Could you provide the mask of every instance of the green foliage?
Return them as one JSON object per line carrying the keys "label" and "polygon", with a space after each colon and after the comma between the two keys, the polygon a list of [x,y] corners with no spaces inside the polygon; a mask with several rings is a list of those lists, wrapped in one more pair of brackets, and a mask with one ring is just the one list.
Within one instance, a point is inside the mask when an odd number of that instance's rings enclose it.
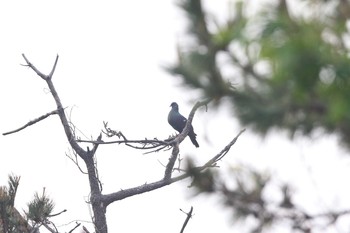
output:
{"label": "green foliage", "polygon": [[34,198],[28,205],[28,211],[26,214],[28,218],[28,219],[32,220],[35,224],[39,224],[47,222],[48,219],[52,213],[52,212],[54,208],[54,203],[46,194],[44,189],[42,194],[41,196],[37,193],[35,193]]}
{"label": "green foliage", "polygon": [[22,233],[29,232],[29,228],[27,223],[21,215],[14,206],[15,199],[17,191],[19,185],[20,177],[13,175],[9,175],[8,180],[8,186],[1,186],[0,189],[0,232],[7,233]]}
{"label": "green foliage", "polygon": [[[19,185],[20,177],[13,175],[9,175],[8,182],[8,186],[0,186],[0,232],[3,233],[38,233],[40,226],[44,225],[48,229],[52,232],[58,232],[54,225],[49,219],[53,215],[51,215],[54,207],[54,203],[46,194],[44,188],[42,195],[35,193],[34,198],[28,205],[28,212],[25,213],[25,217],[21,215],[19,211],[15,208],[14,204],[17,191]],[[49,224],[54,226],[54,228],[50,228]]]}
{"label": "green foliage", "polygon": [[[220,105],[222,99],[228,99],[235,115],[243,126],[247,126],[264,135],[274,128],[285,130],[293,136],[296,132],[311,136],[316,129],[322,129],[326,133],[336,133],[346,146],[350,149],[350,83],[349,34],[346,23],[350,15],[350,2],[340,0],[318,1],[294,1],[303,6],[291,12],[286,0],[279,0],[276,4],[263,7],[252,16],[245,1],[236,1],[226,22],[218,24],[212,14],[205,11],[200,0],[183,0],[180,5],[186,14],[189,22],[188,36],[192,39],[189,44],[178,51],[179,62],[168,69],[171,73],[181,77],[186,86],[199,90],[204,99],[214,99],[215,104]],[[324,230],[336,222],[340,216],[348,215],[350,211],[341,211],[331,210],[327,213],[313,215],[294,203],[290,186],[286,184],[275,188],[269,177],[250,169],[233,170],[224,176],[220,173],[209,170],[200,173],[190,160],[187,169],[188,174],[192,177],[196,195],[202,194],[219,196],[223,206],[232,210],[234,220],[255,219],[254,223],[249,222],[250,232],[264,232],[269,225],[288,224],[293,232],[310,232],[314,229],[320,227]],[[272,200],[265,194],[272,192],[281,198]]]}
{"label": "green foliage", "polygon": [[[208,17],[208,13],[204,10],[200,0],[186,0],[180,5],[186,13],[189,21],[189,36],[195,39],[195,43],[190,44],[187,48],[179,51],[179,63],[168,69],[174,74],[181,76],[185,84],[200,90],[205,98],[214,98],[218,104],[223,97],[230,99],[236,116],[243,125],[251,127],[261,134],[265,134],[273,128],[285,129],[293,136],[297,131],[310,136],[315,129],[321,129],[325,132],[338,134],[346,146],[350,146],[350,69],[349,48],[347,44],[348,31],[345,25],[350,15],[350,3],[346,1],[331,0],[327,1],[305,1],[303,6],[298,13],[291,13],[286,2],[282,0],[277,4],[263,8],[253,16],[248,16],[244,2],[237,2],[231,14],[225,23],[220,24]],[[235,72],[225,72],[228,68]]]}

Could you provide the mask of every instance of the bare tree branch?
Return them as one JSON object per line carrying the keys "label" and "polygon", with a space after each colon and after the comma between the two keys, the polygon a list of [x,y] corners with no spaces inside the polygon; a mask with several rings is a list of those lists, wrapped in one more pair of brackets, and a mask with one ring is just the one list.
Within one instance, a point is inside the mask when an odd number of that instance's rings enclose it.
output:
{"label": "bare tree branch", "polygon": [[79,143],[83,143],[102,144],[125,144],[128,146],[132,146],[126,144],[151,144],[153,145],[149,147],[145,146],[140,147],[134,146],[131,147],[138,149],[152,149],[157,146],[162,145],[170,146],[170,142],[160,140],[156,139],[149,139],[131,140],[126,139],[124,140],[105,141],[101,140],[100,141],[96,140],[87,140],[77,139],[76,141]]}
{"label": "bare tree branch", "polygon": [[179,152],[179,142],[175,143],[177,144],[173,144],[173,148],[171,156],[167,165],[166,166],[164,177],[164,180],[169,180],[171,177],[175,163],[176,160],[178,156]]}
{"label": "bare tree branch", "polygon": [[[113,202],[117,201],[136,195],[151,191],[171,184],[184,179],[188,178],[190,175],[186,173],[172,178],[167,175],[165,175],[163,179],[150,183],[146,183],[142,185],[135,187],[127,189],[120,190],[120,191],[108,194],[102,195],[102,200],[106,207]],[[227,153],[233,145],[234,145],[238,138],[245,130],[241,130],[237,136],[220,152],[207,162],[203,165],[195,168],[200,172],[207,168],[214,167],[218,161],[222,159]]]}
{"label": "bare tree branch", "polygon": [[58,233],[58,232],[50,227],[47,223],[43,222],[42,224],[46,229],[52,233]]}
{"label": "bare tree branch", "polygon": [[185,126],[183,130],[174,140],[174,144],[179,143],[179,144],[185,139],[188,134],[190,129],[190,125],[192,124],[192,121],[194,117],[194,115],[198,108],[202,106],[205,106],[212,100],[210,99],[203,101],[198,101],[194,106],[191,111],[189,115]]}
{"label": "bare tree branch", "polygon": [[52,79],[52,77],[56,68],[58,61],[59,56],[57,54],[55,61],[55,62],[51,71],[49,75],[48,74],[48,79]]}
{"label": "bare tree branch", "polygon": [[164,179],[170,179],[173,169],[176,160],[180,150],[179,149],[179,144],[185,139],[188,134],[190,130],[190,126],[191,126],[194,115],[198,108],[202,106],[206,106],[211,100],[212,99],[208,99],[208,100],[200,102],[200,101],[195,104],[190,113],[187,121],[185,126],[183,130],[173,141],[173,149],[172,154],[166,167]]}
{"label": "bare tree branch", "polygon": [[49,215],[48,217],[54,217],[59,215],[67,211],[66,209],[63,210],[57,213]]}
{"label": "bare tree branch", "polygon": [[84,159],[84,156],[86,156],[86,151],[85,151],[79,146],[75,140],[75,139],[70,127],[60,99],[51,79],[56,67],[58,60],[58,56],[57,54],[56,59],[52,69],[49,75],[46,75],[39,71],[27,58],[23,53],[22,55],[26,62],[28,67],[30,67],[32,70],[36,72],[38,76],[39,76],[46,81],[50,91],[56,103],[57,108],[59,117],[60,117],[62,124],[69,142],[72,147],[77,153],[78,155]]}
{"label": "bare tree branch", "polygon": [[147,154],[161,151],[161,150],[170,148],[170,141],[173,139],[171,138],[164,140],[159,140],[156,138],[152,139],[132,140],[128,140],[122,132],[114,130],[109,127],[108,126],[108,122],[103,122],[104,126],[104,130],[102,130],[102,133],[109,137],[109,138],[114,137],[122,138],[122,140],[107,141],[107,142],[100,139],[101,140],[87,140],[77,139],[76,141],[79,143],[91,143],[95,145],[106,144],[125,144],[125,145],[135,149],[148,150],[152,150],[144,153],[145,154]]}
{"label": "bare tree branch", "polygon": [[71,233],[82,224],[77,222],[76,221],[76,226],[75,226],[68,232]]}
{"label": "bare tree branch", "polygon": [[73,155],[74,153],[75,158],[74,158],[66,153],[64,154],[77,166],[81,173],[86,175],[88,173],[84,171],[81,167],[78,160],[77,154],[73,151]]}
{"label": "bare tree branch", "polygon": [[18,129],[3,133],[4,136],[7,135],[18,132],[26,128],[27,127],[32,125],[38,122],[47,118],[48,116],[58,114],[59,110],[57,109],[53,111],[52,111],[41,116],[35,119],[30,121],[26,124],[23,126],[19,128]]}
{"label": "bare tree branch", "polygon": [[244,130],[241,130],[237,136],[221,151],[215,156],[204,165],[204,166],[209,165],[214,165],[220,160],[228,153],[232,146],[233,145],[235,144],[239,136],[244,132],[245,132],[246,129],[242,129]]}
{"label": "bare tree branch", "polygon": [[[184,140],[188,133],[196,110],[200,107],[208,104],[211,100],[197,102],[190,113],[185,127],[181,133],[174,138],[170,138],[164,141],[156,139],[152,140],[127,140],[125,136],[120,132],[115,131],[108,128],[107,123],[104,123],[106,132],[102,131],[108,137],[116,136],[122,139],[113,143],[122,143],[133,148],[140,149],[150,149],[158,151],[166,148],[172,146],[172,154],[166,167],[164,176],[161,180],[120,191],[105,195],[102,194],[102,186],[98,177],[98,173],[95,155],[96,151],[100,144],[106,144],[114,142],[102,142],[102,134],[99,135],[96,141],[89,141],[77,140],[74,130],[68,120],[60,99],[52,81],[52,77],[58,62],[58,54],[49,76],[42,73],[22,54],[28,66],[40,77],[45,80],[56,103],[57,110],[53,111],[53,113],[44,115],[41,120],[52,114],[58,114],[62,125],[69,143],[73,150],[74,154],[82,158],[86,165],[89,181],[91,191],[89,201],[92,207],[94,213],[93,220],[95,227],[95,231],[101,233],[107,233],[107,225],[105,212],[108,205],[115,201],[121,200],[125,198],[157,189],[181,180],[189,177],[190,173],[185,173],[176,177],[172,177],[173,168],[179,153],[179,144]],[[219,154],[215,156],[205,164],[199,167],[194,167],[200,172],[205,169],[216,166],[216,162],[224,157],[243,131],[241,131]],[[86,142],[94,144],[91,149],[84,150],[77,142]],[[36,120],[34,123],[40,121]]]}
{"label": "bare tree branch", "polygon": [[[52,77],[58,62],[58,56],[57,54],[55,62],[49,75],[46,75],[41,72],[28,60],[24,54],[21,54],[29,67],[40,77],[45,80],[54,99],[56,104],[58,114],[62,125],[69,143],[73,150],[79,157],[83,159],[86,165],[89,181],[91,193],[90,199],[92,207],[94,214],[94,223],[96,232],[103,233],[107,233],[106,212],[105,206],[101,202],[101,184],[99,181],[95,162],[94,158],[98,145],[94,145],[92,151],[84,150],[76,141],[75,135],[68,120],[60,99],[52,81]],[[97,140],[101,140],[100,136]]]}
{"label": "bare tree branch", "polygon": [[[186,213],[183,211],[187,216],[181,229],[180,233],[183,233],[188,222],[191,217],[192,217],[193,208],[191,205],[191,208],[189,212],[187,213]],[[180,210],[182,211],[181,208]]]}
{"label": "bare tree branch", "polygon": [[55,62],[51,71],[49,75],[46,75],[41,72],[28,60],[24,54],[22,54],[22,55],[25,60],[27,64],[28,65],[24,65],[27,66],[34,70],[37,74],[39,76],[43,79],[47,81],[47,80],[51,80],[54,72],[57,65],[59,56],[57,54],[55,61]]}
{"label": "bare tree branch", "polygon": [[84,233],[90,233],[84,225],[83,227]]}

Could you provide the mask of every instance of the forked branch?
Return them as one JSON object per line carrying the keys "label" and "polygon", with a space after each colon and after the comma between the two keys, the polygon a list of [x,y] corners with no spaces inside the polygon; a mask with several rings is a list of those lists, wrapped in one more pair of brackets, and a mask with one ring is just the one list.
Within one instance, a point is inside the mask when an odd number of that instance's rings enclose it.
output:
{"label": "forked branch", "polygon": [[[147,183],[139,186],[105,195],[101,193],[102,187],[98,177],[98,172],[95,160],[95,153],[100,144],[113,143],[102,141],[102,134],[100,134],[96,141],[89,141],[77,140],[74,130],[68,120],[60,99],[52,81],[52,77],[56,68],[58,60],[58,54],[50,73],[46,75],[41,72],[22,54],[27,66],[33,70],[40,77],[45,80],[54,99],[56,104],[56,110],[55,110],[29,122],[21,128],[5,133],[4,135],[17,132],[46,118],[51,115],[57,114],[59,117],[69,143],[73,150],[73,153],[83,159],[86,165],[89,181],[91,193],[90,200],[94,214],[94,222],[96,232],[107,233],[107,227],[105,212],[108,205],[115,201],[121,200],[125,198],[157,189],[192,176],[187,172],[172,178],[174,165],[179,154],[179,145],[185,138],[188,134],[196,110],[200,107],[208,104],[210,100],[199,102],[194,106],[190,113],[185,127],[181,133],[175,137],[162,141],[157,139],[151,140],[129,140],[120,132],[112,131],[105,123],[106,135],[118,136],[121,140],[113,142],[116,143],[123,143],[137,149],[151,149],[153,152],[172,147],[172,154],[166,167],[164,177],[157,181],[147,184]],[[208,168],[216,167],[216,163],[224,157],[244,130],[242,130],[220,153],[216,155],[202,166],[192,168],[200,172]],[[77,142],[88,142],[94,144],[90,150],[89,146],[85,151]]]}
{"label": "forked branch", "polygon": [[193,208],[191,205],[191,208],[189,212],[187,213],[180,209],[180,210],[184,212],[187,216],[181,229],[180,233],[183,233],[191,217],[192,217]]}
{"label": "forked branch", "polygon": [[46,75],[41,72],[28,60],[24,54],[22,54],[22,55],[25,60],[27,64],[24,66],[27,66],[34,70],[37,74],[39,76],[43,79],[47,81],[47,80],[51,80],[57,65],[58,60],[59,56],[57,55],[53,66],[51,72],[50,71],[49,75]]}
{"label": "forked branch", "polygon": [[[136,195],[155,190],[187,178],[191,175],[185,172],[184,174],[174,177],[168,177],[166,176],[162,179],[151,183],[147,183],[136,187],[121,190],[110,194],[106,194],[102,196],[102,200],[106,206],[114,202]],[[223,158],[228,152],[235,143],[240,135],[246,130],[242,129],[238,134],[224,149],[214,156],[203,165],[195,168],[199,173],[206,169],[211,168],[216,166],[217,162]]]}
{"label": "forked branch", "polygon": [[56,103],[57,109],[57,113],[59,116],[66,135],[69,142],[71,146],[83,160],[87,154],[87,152],[80,147],[75,140],[74,135],[71,129],[69,124],[60,99],[56,90],[52,82],[52,77],[56,68],[58,61],[59,56],[57,55],[53,66],[49,75],[46,75],[39,71],[27,58],[23,53],[22,55],[26,62],[26,66],[30,67],[34,72],[43,79],[45,80],[54,99]]}

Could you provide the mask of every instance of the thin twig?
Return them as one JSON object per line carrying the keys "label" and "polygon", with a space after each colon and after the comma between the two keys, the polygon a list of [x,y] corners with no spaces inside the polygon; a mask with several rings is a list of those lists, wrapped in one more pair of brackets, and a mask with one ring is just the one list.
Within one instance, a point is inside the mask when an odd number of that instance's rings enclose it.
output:
{"label": "thin twig", "polygon": [[42,224],[46,229],[52,233],[57,233],[57,231],[56,231],[50,227],[47,223],[43,222]]}
{"label": "thin twig", "polygon": [[83,228],[83,229],[85,233],[90,233],[84,225]]}
{"label": "thin twig", "polygon": [[[191,208],[189,212],[187,213],[186,213],[183,211],[187,216],[181,229],[180,233],[183,233],[187,224],[188,223],[190,218],[192,217],[193,208],[191,205]],[[180,210],[182,211],[181,208]]]}
{"label": "thin twig", "polygon": [[39,71],[26,57],[23,53],[22,55],[25,60],[27,64],[28,65],[24,65],[22,66],[27,66],[34,70],[35,71],[39,77],[40,76],[42,79],[47,80],[48,78],[48,76]]}
{"label": "thin twig", "polygon": [[156,139],[150,139],[132,140],[121,140],[107,141],[99,140],[101,141],[95,140],[87,140],[77,139],[76,141],[79,143],[84,143],[101,144],[125,144],[129,143],[140,144],[154,144],[169,145],[170,143],[168,142]]}
{"label": "thin twig", "polygon": [[54,115],[59,113],[59,109],[55,109],[57,110],[52,111],[41,116],[35,119],[30,121],[26,124],[23,126],[19,128],[18,129],[3,133],[4,136],[7,135],[18,132],[26,128],[27,127],[32,125],[40,121],[45,119],[46,118],[51,115]]}
{"label": "thin twig", "polygon": [[52,214],[47,217],[54,217],[59,215],[67,211],[65,208],[63,211],[62,209],[62,211],[55,214]]}
{"label": "thin twig", "polygon": [[80,223],[76,223],[76,226],[69,231],[69,233],[71,233],[82,224]]}
{"label": "thin twig", "polygon": [[75,160],[70,156],[66,153],[65,154],[78,168],[82,174],[88,174],[87,172],[83,171],[83,170],[79,164],[78,160],[77,155],[74,151],[73,149],[73,153],[75,156]]}
{"label": "thin twig", "polygon": [[58,61],[59,56],[57,53],[56,57],[53,67],[47,78],[50,79],[52,79],[52,77],[56,68]]}
{"label": "thin twig", "polygon": [[[187,178],[191,175],[187,173],[174,177],[172,177],[166,174],[163,179],[150,183],[145,184],[135,187],[127,189],[123,189],[117,192],[112,193],[103,195],[102,198],[106,207],[113,202],[117,201],[136,195],[155,190]],[[208,168],[215,167],[218,158],[221,160],[235,143],[240,135],[245,131],[243,129],[224,149],[203,165],[193,168],[200,172]],[[171,167],[171,173],[173,166],[172,168],[168,162],[167,166]]]}
{"label": "thin twig", "polygon": [[204,166],[207,165],[213,165],[220,160],[228,153],[232,146],[236,142],[238,138],[246,129],[242,129],[244,130],[241,130],[235,138],[221,151],[215,156],[204,165]]}
{"label": "thin twig", "polygon": [[[96,143],[96,145],[95,143],[91,151],[90,152],[90,156],[94,156],[99,145],[99,144]],[[100,134],[97,138],[96,142],[97,141],[102,141],[102,134]]]}

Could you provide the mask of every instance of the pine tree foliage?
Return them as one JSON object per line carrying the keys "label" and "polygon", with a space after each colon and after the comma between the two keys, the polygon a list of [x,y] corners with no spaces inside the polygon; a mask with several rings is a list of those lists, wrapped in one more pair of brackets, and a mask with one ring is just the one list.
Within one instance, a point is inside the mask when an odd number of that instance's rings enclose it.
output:
{"label": "pine tree foliage", "polygon": [[272,129],[276,128],[287,130],[292,137],[296,133],[311,135],[317,128],[326,133],[336,133],[345,146],[350,146],[350,82],[349,35],[347,20],[350,15],[350,2],[341,0],[317,1],[292,1],[280,0],[275,4],[271,4],[261,8],[257,13],[250,13],[246,1],[238,1],[229,10],[230,14],[224,23],[218,23],[214,16],[205,10],[200,0],[183,0],[180,5],[186,14],[188,21],[188,36],[193,40],[187,45],[180,45],[178,62],[168,69],[174,74],[179,75],[187,86],[200,90],[203,96],[213,98],[219,103],[222,98],[227,97],[232,104],[232,109],[241,124],[249,127],[264,135]]}
{"label": "pine tree foliage", "polygon": [[19,185],[20,177],[13,175],[9,175],[8,180],[8,186],[1,186],[0,189],[0,233],[23,233],[30,232],[31,228],[28,224],[26,220],[17,210],[14,205],[17,191]]}
{"label": "pine tree foliage", "polygon": [[15,199],[19,185],[20,177],[13,175],[9,175],[8,180],[8,186],[0,186],[0,233],[39,233],[39,229],[42,225],[51,232],[58,232],[55,225],[48,219],[61,213],[51,215],[54,208],[54,202],[47,195],[44,188],[42,195],[35,193],[34,197],[28,204],[28,210],[22,214],[16,209],[15,204]]}
{"label": "pine tree foliage", "polygon": [[26,212],[27,218],[34,222],[32,223],[34,224],[41,224],[49,221],[48,220],[48,219],[52,213],[52,212],[54,208],[54,204],[53,200],[50,199],[45,192],[45,188],[41,196],[37,193],[34,194],[34,198],[33,199],[28,205],[28,212]]}
{"label": "pine tree foliage", "polygon": [[[183,80],[184,86],[200,91],[203,98],[214,99],[217,105],[224,103],[223,99],[229,100],[233,112],[241,124],[263,135],[275,128],[289,131],[291,137],[297,133],[311,136],[315,130],[320,129],[325,133],[336,133],[345,145],[350,148],[350,84],[349,35],[347,21],[350,15],[350,2],[341,0],[316,1],[291,1],[281,0],[262,7],[255,13],[251,13],[247,1],[237,1],[228,9],[229,15],[224,22],[219,22],[212,13],[206,10],[202,0],[182,0],[179,5],[187,17],[188,25],[187,35],[189,39],[186,44],[179,45],[177,63],[167,70]],[[282,184],[275,188],[273,178],[249,168],[229,171],[229,176],[210,171],[199,174],[192,162],[188,161],[187,171],[193,178],[192,185],[195,189],[195,194],[202,194],[219,196],[223,206],[232,210],[234,222],[247,220],[249,224],[244,225],[245,232],[267,232],[280,224],[294,232],[325,232],[335,225],[341,217],[349,214],[350,210],[329,210],[329,212],[315,214],[296,204],[292,187],[288,184]],[[265,194],[271,193],[271,188],[279,198],[273,200]]]}

